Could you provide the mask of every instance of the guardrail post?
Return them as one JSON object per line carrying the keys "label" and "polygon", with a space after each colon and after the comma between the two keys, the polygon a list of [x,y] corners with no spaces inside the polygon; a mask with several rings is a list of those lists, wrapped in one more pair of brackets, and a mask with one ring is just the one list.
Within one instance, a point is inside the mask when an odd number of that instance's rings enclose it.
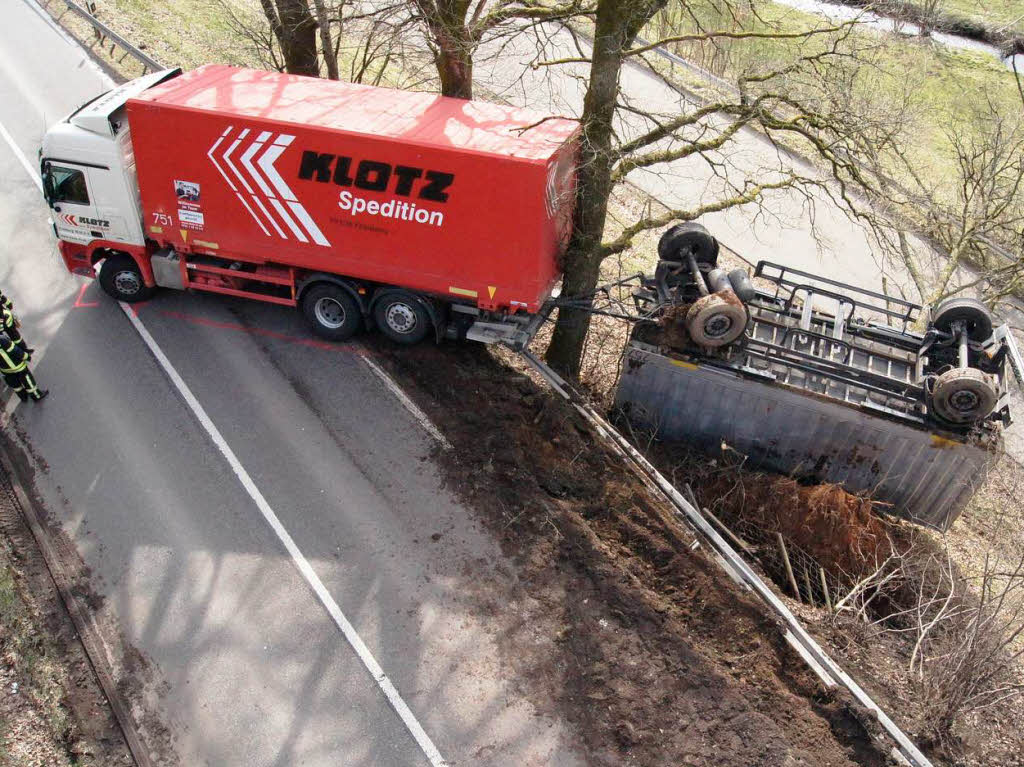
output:
{"label": "guardrail post", "polygon": [[95,16],[96,8],[95,2],[87,1],[84,7],[73,0],[63,0],[68,10],[73,12],[91,25],[96,35],[97,42],[102,46],[105,41],[109,40],[112,46],[110,55],[113,55],[115,45],[119,46],[144,66],[144,73],[151,71],[159,71],[167,68],[137,48],[107,26]]}

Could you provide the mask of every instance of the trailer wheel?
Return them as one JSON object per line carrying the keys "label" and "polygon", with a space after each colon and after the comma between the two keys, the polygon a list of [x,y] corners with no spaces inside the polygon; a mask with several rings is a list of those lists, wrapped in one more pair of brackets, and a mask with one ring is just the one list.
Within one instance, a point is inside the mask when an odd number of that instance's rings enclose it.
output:
{"label": "trailer wheel", "polygon": [[706,228],[699,224],[691,222],[686,222],[674,226],[665,231],[659,240],[658,247],[658,255],[660,260],[667,261],[680,261],[688,251],[692,251],[696,261],[702,268],[710,269],[716,266],[719,250],[719,244]]}
{"label": "trailer wheel", "polygon": [[328,340],[339,341],[348,339],[358,331],[362,322],[362,315],[358,303],[343,287],[330,283],[321,283],[313,286],[304,292],[301,303],[302,311],[314,333]]}
{"label": "trailer wheel", "polygon": [[951,332],[951,328],[954,323],[965,323],[971,341],[980,342],[986,341],[991,337],[993,328],[993,321],[988,309],[983,303],[972,298],[961,297],[946,299],[932,310],[932,325],[943,332]]}
{"label": "trailer wheel", "polygon": [[376,325],[385,336],[397,343],[409,345],[419,343],[430,333],[432,325],[430,316],[422,304],[416,297],[404,292],[388,292],[374,302],[373,314]]}
{"label": "trailer wheel", "polygon": [[933,414],[942,421],[956,425],[964,425],[976,423],[987,417],[992,411],[998,401],[998,393],[991,381],[991,377],[976,368],[951,369],[936,378],[932,389],[931,400]]}
{"label": "trailer wheel", "polygon": [[122,253],[117,253],[107,257],[103,262],[99,274],[99,282],[104,291],[117,300],[129,303],[140,302],[148,299],[154,294],[154,288],[145,285],[144,277],[135,260],[129,255]]}
{"label": "trailer wheel", "polygon": [[731,291],[722,291],[702,297],[691,306],[686,315],[687,330],[695,343],[703,347],[712,348],[724,346],[738,339],[744,332],[748,318],[746,309],[736,295]]}

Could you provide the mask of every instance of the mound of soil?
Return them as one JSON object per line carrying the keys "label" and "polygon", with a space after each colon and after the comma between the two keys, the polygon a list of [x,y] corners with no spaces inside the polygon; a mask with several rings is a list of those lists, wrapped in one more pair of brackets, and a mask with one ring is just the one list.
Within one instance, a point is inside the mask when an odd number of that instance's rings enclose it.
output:
{"label": "mound of soil", "polygon": [[538,383],[476,345],[390,351],[377,342],[389,365],[406,382],[416,382],[415,396],[456,448],[437,456],[447,481],[499,540],[514,564],[521,595],[479,595],[481,602],[493,611],[509,676],[538,710],[570,721],[588,765],[715,765],[726,767],[761,765],[884,765],[887,757],[871,735],[876,725],[839,694],[827,692],[783,639],[776,623],[699,550],[668,509],[596,439],[576,412]]}
{"label": "mound of soil", "polygon": [[679,351],[692,347],[693,343],[686,325],[686,316],[692,304],[685,304],[676,306],[671,306],[665,309],[658,322],[660,333],[655,335],[655,340],[648,342]]}
{"label": "mound of soil", "polygon": [[[700,500],[721,519],[742,519],[747,527],[755,525],[768,535],[778,532],[834,574],[856,577],[874,570],[892,551],[894,544],[894,527],[874,513],[872,500],[852,494],[835,484],[802,485],[789,477],[757,472],[742,472],[736,480],[719,475],[716,481],[702,482],[696,492]],[[735,492],[737,482],[742,482],[742,492]]]}

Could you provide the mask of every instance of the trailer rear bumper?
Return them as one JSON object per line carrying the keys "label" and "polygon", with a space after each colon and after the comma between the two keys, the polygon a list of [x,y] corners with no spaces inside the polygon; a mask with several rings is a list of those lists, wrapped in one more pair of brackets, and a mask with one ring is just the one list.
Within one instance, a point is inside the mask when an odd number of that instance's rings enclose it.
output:
{"label": "trailer rear bumper", "polygon": [[718,452],[722,442],[747,457],[747,465],[775,471],[816,482],[835,482],[852,492],[863,492],[888,505],[892,514],[944,531],[955,521],[984,478],[1002,445],[995,434],[984,445],[950,433],[919,428],[839,402],[812,396],[778,384],[744,377],[739,373],[675,360],[633,345],[625,355],[615,405],[635,424],[653,430],[660,439],[687,443],[705,451]]}

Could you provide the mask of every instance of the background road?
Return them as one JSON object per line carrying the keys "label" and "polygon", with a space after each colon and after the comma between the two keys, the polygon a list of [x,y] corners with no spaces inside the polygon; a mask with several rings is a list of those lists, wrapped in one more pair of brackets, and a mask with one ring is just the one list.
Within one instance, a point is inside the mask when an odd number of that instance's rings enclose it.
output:
{"label": "background road", "polygon": [[[190,765],[427,765],[427,756],[344,638],[238,479],[117,304],[102,295],[97,284],[68,274],[57,260],[46,206],[14,150],[0,142],[0,286],[12,298],[35,354],[34,371],[52,396],[39,406],[8,402],[7,436],[19,446],[35,475],[35,491],[87,566],[112,656],[132,672],[150,712],[143,717],[147,737],[163,756]],[[365,350],[314,343],[297,313],[278,308],[165,291],[139,309],[137,315],[197,399],[444,759],[466,765],[486,753],[488,765],[578,764],[561,722],[540,716],[512,692],[492,636],[501,624],[490,616],[507,609],[511,575],[500,553],[440,482],[431,457],[438,445],[357,354]],[[110,86],[84,54],[27,1],[7,2],[0,40],[0,124],[32,165],[46,126]]]}
{"label": "background road", "polygon": [[[765,192],[760,203],[730,208],[698,219],[725,245],[750,264],[768,260],[875,291],[904,292],[909,301],[921,300],[906,268],[882,256],[869,230],[852,220],[829,196],[819,189],[782,189]],[[589,49],[578,50],[572,36],[552,23],[532,32],[485,42],[474,62],[474,81],[481,93],[493,94],[514,104],[552,114],[581,115],[589,71],[586,64],[532,67],[537,60],[560,60],[589,55]],[[748,180],[767,181],[791,170],[812,178],[828,179],[802,161],[776,148],[759,132],[744,127],[718,151],[632,171],[626,178],[637,188],[672,209],[688,210],[731,196]],[[695,110],[695,99],[638,61],[625,64],[620,75],[621,101],[631,108],[618,110],[616,131],[623,142],[647,133],[658,124]],[[938,273],[944,258],[911,233],[907,240],[925,274]],[[1024,428],[1018,422],[1005,431],[1007,451],[1019,461],[1024,460]],[[1004,302],[1000,307],[1003,321],[1024,329],[1024,309],[1017,303]],[[1024,412],[1024,399],[1015,383],[1011,383],[1011,408],[1020,421]],[[676,149],[684,144],[679,138],[656,143],[643,152]],[[977,279],[968,269],[959,268],[956,277],[965,285]],[[647,267],[652,269],[657,255],[650,253]],[[539,54],[538,37],[543,37],[543,52]]]}

